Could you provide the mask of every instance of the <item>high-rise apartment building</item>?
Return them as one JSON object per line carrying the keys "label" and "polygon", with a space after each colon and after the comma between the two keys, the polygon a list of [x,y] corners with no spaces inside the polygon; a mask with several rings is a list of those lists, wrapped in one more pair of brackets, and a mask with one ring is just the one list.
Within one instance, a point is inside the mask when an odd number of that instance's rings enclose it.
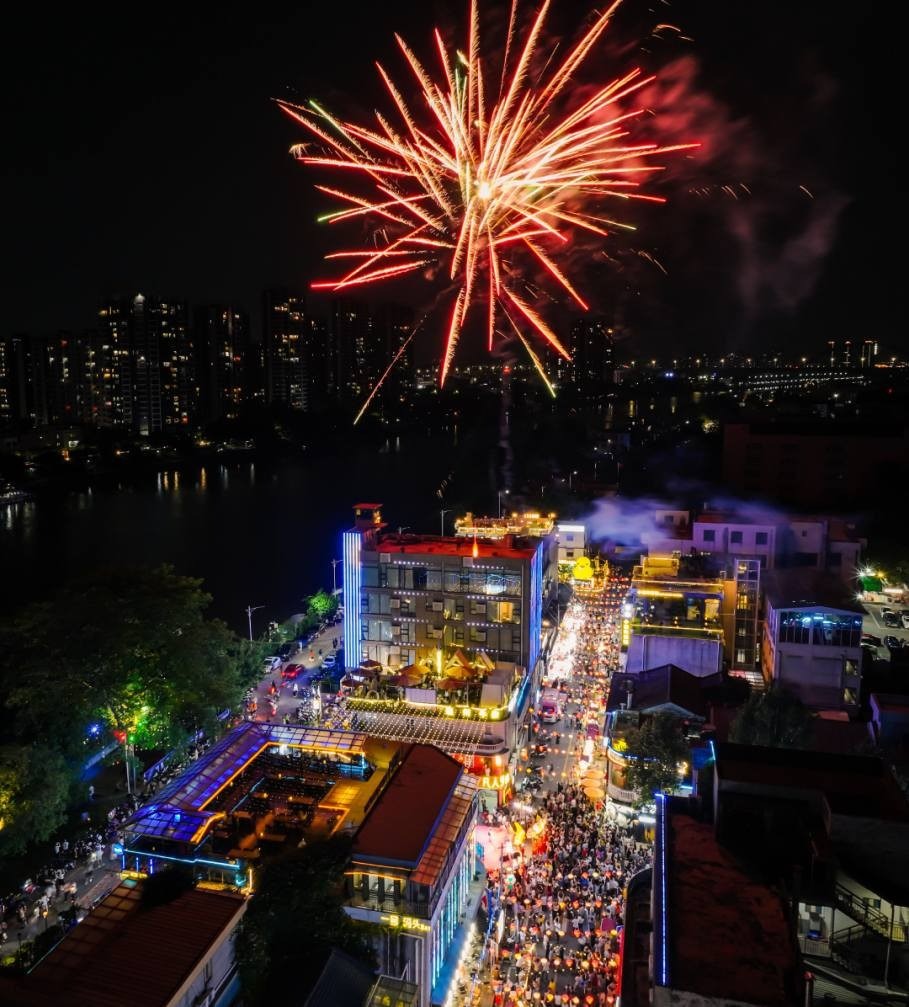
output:
{"label": "high-rise apartment building", "polygon": [[876,365],[879,349],[877,340],[865,339],[862,344],[860,361],[862,369],[870,369]]}
{"label": "high-rise apartment building", "polygon": [[139,294],[111,300],[99,311],[101,385],[105,390],[102,426],[123,426],[142,436],[178,429],[189,424],[194,408],[193,360],[186,303],[182,301],[165,301]]}
{"label": "high-rise apartment building", "polygon": [[305,299],[302,293],[285,289],[272,289],[264,293],[263,343],[267,401],[303,411],[311,411],[322,406],[330,394],[333,381],[333,370],[330,364],[330,351],[326,328],[323,322],[307,313]]}
{"label": "high-rise apartment building", "polygon": [[568,377],[578,392],[586,396],[603,394],[613,382],[614,356],[613,331],[604,318],[584,317],[575,321],[571,329],[569,345],[572,361],[568,368]]}
{"label": "high-rise apartment building", "polygon": [[360,401],[367,395],[384,370],[387,363],[380,369],[375,337],[375,322],[365,303],[346,298],[340,298],[333,301],[331,307],[331,337],[333,361],[334,393],[340,401]]}
{"label": "high-rise apartment building", "polygon": [[234,305],[215,304],[197,308],[194,318],[194,340],[197,360],[196,373],[201,417],[207,420],[235,418],[250,392],[250,331],[248,315]]}

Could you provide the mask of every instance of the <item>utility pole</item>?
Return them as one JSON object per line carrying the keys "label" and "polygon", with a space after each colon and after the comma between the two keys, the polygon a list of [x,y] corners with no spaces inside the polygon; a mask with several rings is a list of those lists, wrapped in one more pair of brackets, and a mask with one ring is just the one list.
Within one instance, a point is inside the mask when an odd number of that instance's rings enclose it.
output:
{"label": "utility pole", "polygon": [[333,594],[337,593],[336,572],[336,568],[338,564],[342,562],[340,559],[333,559],[330,561],[332,565],[333,581]]}
{"label": "utility pole", "polygon": [[440,509],[441,521],[441,536],[444,537],[445,533],[444,529],[445,523],[445,515],[452,509]]}
{"label": "utility pole", "polygon": [[245,609],[248,619],[248,627],[249,641],[253,642],[252,617],[252,613],[266,606],[260,605],[258,606],[249,606]]}

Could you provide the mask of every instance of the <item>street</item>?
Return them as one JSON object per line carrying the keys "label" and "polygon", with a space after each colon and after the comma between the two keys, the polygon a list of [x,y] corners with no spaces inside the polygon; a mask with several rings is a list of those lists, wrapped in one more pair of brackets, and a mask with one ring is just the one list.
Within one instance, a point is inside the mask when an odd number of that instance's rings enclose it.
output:
{"label": "street", "polygon": [[[544,685],[561,689],[565,700],[562,716],[555,724],[534,723],[534,745],[548,745],[548,751],[527,755],[514,800],[477,829],[488,877],[485,904],[494,906],[489,930],[478,929],[462,956],[449,1007],[511,1007],[532,1002],[604,1004],[614,1002],[619,961],[619,935],[624,917],[623,890],[626,879],[649,863],[649,848],[635,842],[629,830],[608,821],[605,794],[605,761],[601,757],[601,732],[610,679],[618,664],[620,607],[628,582],[617,576],[591,589],[578,590],[563,618],[549,661],[549,675]],[[539,775],[542,781],[529,787],[528,782]]]}

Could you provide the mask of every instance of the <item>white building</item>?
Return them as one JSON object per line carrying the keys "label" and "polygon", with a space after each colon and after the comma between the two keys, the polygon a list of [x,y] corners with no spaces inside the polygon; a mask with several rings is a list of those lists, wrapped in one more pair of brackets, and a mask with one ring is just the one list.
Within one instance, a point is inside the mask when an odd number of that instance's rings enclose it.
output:
{"label": "white building", "polygon": [[585,555],[586,547],[586,527],[582,524],[575,524],[559,523],[557,527],[558,545],[558,561],[560,565],[566,563],[571,564]]}
{"label": "white building", "polygon": [[706,511],[698,515],[682,510],[662,509],[654,513],[654,530],[643,537],[651,553],[707,553],[719,557],[760,559],[763,569],[800,568],[829,571],[850,583],[855,577],[865,543],[843,519],[828,517],[788,517],[768,512],[765,517]]}
{"label": "white building", "polygon": [[818,575],[815,571],[778,571],[768,576],[765,589],[765,604],[761,660],[764,679],[769,684],[776,683],[798,696],[806,706],[817,709],[855,709],[859,702],[861,659],[862,610],[842,583],[831,576]]}

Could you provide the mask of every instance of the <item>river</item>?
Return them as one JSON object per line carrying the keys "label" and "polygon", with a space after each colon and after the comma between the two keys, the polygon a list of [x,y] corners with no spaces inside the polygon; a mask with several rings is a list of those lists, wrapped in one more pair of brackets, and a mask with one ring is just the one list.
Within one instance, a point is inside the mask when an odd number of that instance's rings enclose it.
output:
{"label": "river", "polygon": [[[77,492],[44,494],[33,501],[0,508],[0,602],[5,613],[22,602],[49,597],[57,586],[80,574],[110,566],[172,564],[179,573],[202,578],[213,599],[210,611],[239,632],[247,632],[246,606],[265,606],[253,614],[253,630],[259,634],[270,619],[282,620],[302,608],[301,599],[321,587],[332,587],[332,559],[340,556],[339,533],[351,524],[354,502],[381,501],[389,526],[438,533],[441,508],[481,507],[492,511],[496,502],[487,465],[476,466],[476,445],[457,445],[455,437],[428,438],[393,439],[380,450],[350,449],[343,457],[271,461],[244,459],[130,475],[118,480],[106,480]],[[456,509],[445,516],[449,532]],[[484,484],[473,483],[470,469]]]}

